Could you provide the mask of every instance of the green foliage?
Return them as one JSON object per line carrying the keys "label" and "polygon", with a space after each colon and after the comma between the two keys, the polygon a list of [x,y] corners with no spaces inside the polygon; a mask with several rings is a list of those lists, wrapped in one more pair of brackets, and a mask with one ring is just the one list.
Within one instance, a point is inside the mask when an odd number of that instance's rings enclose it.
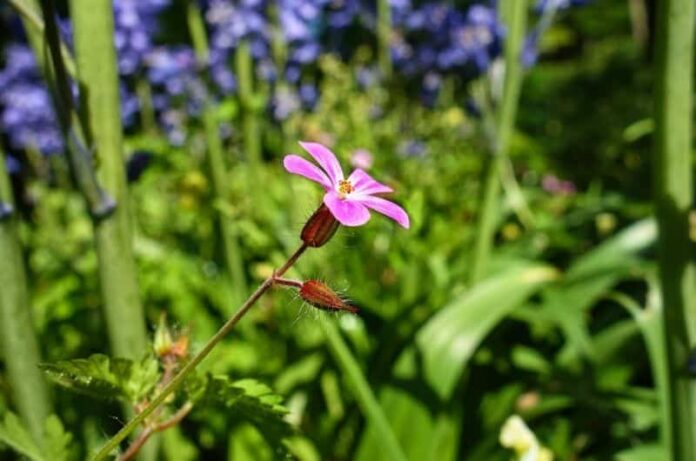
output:
{"label": "green foliage", "polygon": [[34,461],[43,461],[43,456],[41,451],[16,415],[9,412],[5,414],[4,420],[0,426],[0,440],[15,451],[24,455]]}
{"label": "green foliage", "polygon": [[41,367],[48,377],[58,384],[73,391],[89,395],[96,398],[110,400],[116,399],[132,404],[138,403],[152,391],[159,379],[160,375],[158,362],[154,357],[148,356],[138,362],[127,359],[113,358],[100,354],[95,354],[86,359],[78,359],[63,361],[51,364],[42,364]]}
{"label": "green foliage", "polygon": [[13,450],[33,461],[70,461],[76,459],[72,450],[73,435],[66,431],[60,419],[55,415],[50,415],[45,422],[43,438],[43,446],[38,446],[17,416],[8,411],[0,425],[0,441],[8,446]]}
{"label": "green foliage", "polygon": [[501,273],[477,285],[438,311],[423,327],[417,334],[416,343],[422,357],[425,379],[441,398],[445,399],[449,398],[467,362],[487,333],[513,309],[521,304],[544,284],[558,275],[552,267],[535,264],[525,264]]}
{"label": "green foliage", "polygon": [[[309,253],[287,276],[299,279],[320,278],[345,293],[361,310],[358,316],[319,315],[280,289],[267,294],[202,365],[198,377],[166,403],[165,418],[192,399],[196,404],[182,424],[165,432],[162,459],[271,459],[278,448],[301,459],[386,459],[389,433],[408,459],[492,461],[509,459],[497,441],[500,428],[509,415],[519,413],[558,460],[665,459],[657,443],[662,413],[664,363],[659,288],[655,279],[655,224],[648,220],[648,135],[655,125],[650,112],[651,76],[642,53],[632,40],[626,2],[592,2],[594,6],[562,16],[542,43],[542,62],[525,76],[519,113],[521,123],[510,139],[511,174],[520,191],[506,193],[495,211],[494,249],[481,283],[467,284],[486,141],[457,91],[446,91],[433,109],[421,106],[412,89],[393,84],[361,88],[354,75],[369,59],[361,49],[347,64],[334,57],[321,58],[321,98],[313,113],[297,112],[280,125],[254,113],[263,135],[263,153],[254,172],[244,160],[241,115],[245,110],[234,97],[221,100],[207,122],[192,115],[186,121],[187,138],[183,147],[171,147],[162,133],[134,128],[124,136],[127,154],[142,150],[153,153],[152,166],[129,188],[135,232],[136,275],[148,325],[154,326],[164,311],[176,330],[188,332],[194,353],[237,308],[231,301],[224,238],[235,237],[240,278],[252,287],[265,278],[296,247],[302,223],[321,200],[321,189],[283,173],[282,154],[299,152],[298,139],[326,141],[346,167],[355,148],[368,149],[375,158],[370,174],[392,186],[413,220],[408,233],[377,217],[359,230],[342,228],[330,245]],[[50,377],[71,390],[130,404],[155,396],[161,374],[156,359],[137,362],[96,355],[86,359],[57,361],[108,349],[92,223],[79,196],[60,173],[62,157],[36,160],[36,171],[57,171],[48,181],[27,174],[25,196],[34,206],[18,230],[25,249],[34,318]],[[73,434],[78,459],[96,451],[127,417],[114,404],[56,391],[56,408]],[[33,459],[62,459],[44,454],[16,424],[2,424],[2,441]],[[215,123],[232,125],[232,136],[217,139],[226,167],[213,182],[205,152]],[[554,193],[543,186],[550,174],[574,182],[576,193]],[[0,409],[14,408],[13,391],[4,371],[0,379]],[[521,197],[535,218],[529,222],[516,213]],[[409,155],[406,146],[421,142],[423,154]],[[234,225],[221,235],[220,218]],[[444,89],[458,85],[457,79],[445,78]],[[255,96],[268,97],[260,83]]]}
{"label": "green foliage", "polygon": [[273,447],[283,448],[282,440],[295,432],[285,419],[288,411],[282,404],[283,399],[281,395],[276,394],[266,385],[254,379],[232,380],[225,376],[214,376],[208,375],[203,379],[202,388],[197,391],[195,398],[200,406],[224,406],[236,419],[253,423]]}

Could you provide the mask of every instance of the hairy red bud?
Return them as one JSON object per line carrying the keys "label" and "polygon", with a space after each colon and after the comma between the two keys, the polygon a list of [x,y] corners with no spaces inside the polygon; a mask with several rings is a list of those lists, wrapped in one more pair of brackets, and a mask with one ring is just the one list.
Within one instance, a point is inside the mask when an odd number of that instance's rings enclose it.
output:
{"label": "hairy red bud", "polygon": [[299,293],[302,299],[313,306],[323,310],[332,311],[345,311],[353,313],[357,313],[358,309],[345,303],[333,290],[323,283],[316,280],[310,280],[303,283]]}
{"label": "hairy red bud", "polygon": [[339,226],[339,222],[335,218],[328,208],[323,203],[313,214],[302,229],[301,236],[302,241],[309,247],[320,247],[327,243],[332,238]]}

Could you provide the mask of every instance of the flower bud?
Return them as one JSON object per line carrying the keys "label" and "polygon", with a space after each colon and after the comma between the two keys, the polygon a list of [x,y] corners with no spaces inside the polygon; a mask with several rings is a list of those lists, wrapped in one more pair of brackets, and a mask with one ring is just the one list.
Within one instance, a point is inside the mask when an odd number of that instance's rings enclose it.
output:
{"label": "flower bud", "polygon": [[353,313],[357,313],[358,309],[345,303],[333,290],[323,283],[316,280],[310,280],[303,283],[299,292],[301,298],[308,303],[317,308],[329,311],[345,311]]}
{"label": "flower bud", "polygon": [[313,214],[302,229],[301,236],[302,241],[309,247],[320,247],[327,243],[332,238],[339,226],[338,222],[328,208],[323,203]]}

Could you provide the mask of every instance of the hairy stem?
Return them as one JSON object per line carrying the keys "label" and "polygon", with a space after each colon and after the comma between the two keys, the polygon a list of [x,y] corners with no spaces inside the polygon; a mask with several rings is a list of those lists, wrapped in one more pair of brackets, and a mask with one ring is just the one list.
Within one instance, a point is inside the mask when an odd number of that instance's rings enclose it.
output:
{"label": "hairy stem", "polygon": [[161,432],[178,424],[190,413],[193,408],[193,404],[191,402],[187,402],[171,417],[165,421],[153,427],[146,427],[132,443],[119,459],[119,461],[127,461],[133,459],[144,445],[148,441],[152,435],[158,432]]}
{"label": "hairy stem", "polygon": [[93,461],[103,460],[131,433],[139,426],[165,401],[167,397],[179,388],[187,378],[208,355],[214,348],[234,327],[273,284],[275,277],[280,277],[297,261],[308,247],[303,244],[286,262],[282,267],[275,271],[274,275],[266,279],[244,303],[239,309],[218,331],[203,347],[177,374],[143,410],[106,443],[94,457]]}

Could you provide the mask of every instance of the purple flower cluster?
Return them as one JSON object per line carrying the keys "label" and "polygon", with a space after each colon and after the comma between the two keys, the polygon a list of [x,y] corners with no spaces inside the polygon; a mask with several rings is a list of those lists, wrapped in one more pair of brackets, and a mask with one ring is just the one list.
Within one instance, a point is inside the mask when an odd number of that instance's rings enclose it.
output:
{"label": "purple flower cluster", "polygon": [[114,14],[114,24],[115,30],[114,39],[118,57],[119,70],[122,75],[131,75],[137,72],[141,68],[148,53],[152,47],[153,37],[157,30],[157,18],[160,12],[169,5],[170,0],[117,0],[113,2]]}
{"label": "purple flower cluster", "polygon": [[429,3],[419,8],[408,11],[405,7],[401,8],[395,22],[397,33],[393,44],[392,55],[395,65],[407,75],[423,74],[430,71],[448,72],[453,71],[464,71],[475,74],[479,74],[485,71],[495,57],[499,55],[504,31],[498,20],[496,10],[481,4],[475,4],[465,11],[459,10],[445,3]]}
{"label": "purple flower cluster", "polygon": [[31,49],[24,45],[13,44],[7,46],[5,50],[5,68],[0,71],[0,116],[2,131],[8,138],[10,147],[19,150],[29,148],[33,148],[45,154],[54,154],[63,151],[63,143],[56,117],[52,109],[52,100],[42,79]]}
{"label": "purple flower cluster", "polygon": [[226,93],[236,90],[236,80],[230,69],[230,62],[232,53],[243,40],[248,41],[252,55],[258,60],[267,57],[269,49],[269,30],[265,15],[265,3],[261,0],[205,0],[204,5],[205,19],[209,29],[211,50],[210,61],[211,77],[221,91]]}

